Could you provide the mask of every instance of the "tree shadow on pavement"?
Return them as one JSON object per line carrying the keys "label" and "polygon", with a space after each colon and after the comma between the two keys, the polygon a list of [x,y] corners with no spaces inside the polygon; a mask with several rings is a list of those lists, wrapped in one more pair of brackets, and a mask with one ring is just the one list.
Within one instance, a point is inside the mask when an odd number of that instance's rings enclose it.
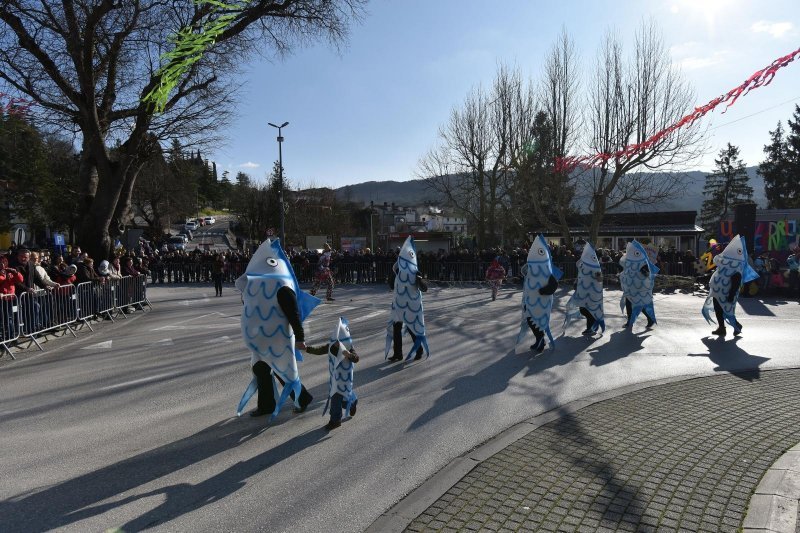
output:
{"label": "tree shadow on pavement", "polygon": [[634,333],[627,328],[611,334],[607,342],[595,348],[586,351],[591,356],[591,366],[602,366],[613,362],[643,349],[643,341],[649,337],[647,330],[638,333]]}
{"label": "tree shadow on pavement", "polygon": [[754,381],[760,379],[760,365],[770,359],[752,355],[737,345],[740,339],[736,337],[729,341],[722,337],[713,336],[701,339],[708,349],[708,353],[687,354],[691,357],[708,357],[710,361],[718,365],[712,370],[720,372],[727,372],[742,379],[749,381]]}
{"label": "tree shadow on pavement", "polygon": [[[558,455],[562,456],[565,463],[570,463],[576,467],[581,478],[575,481],[600,485],[594,499],[595,505],[604,505],[596,510],[603,514],[599,525],[613,531],[619,529],[624,514],[630,522],[626,525],[639,522],[645,513],[646,505],[638,495],[640,488],[633,482],[618,475],[606,448],[596,441],[582,426],[575,414],[561,410],[561,417],[552,424],[559,437],[551,448]],[[565,495],[568,500],[573,496]],[[641,528],[637,531],[647,530]]]}
{"label": "tree shadow on pavement", "polygon": [[227,419],[214,424],[190,436],[72,479],[57,483],[42,490],[21,495],[0,503],[0,514],[3,518],[3,531],[42,531],[61,528],[132,501],[154,494],[165,493],[168,499],[162,505],[122,527],[126,531],[139,531],[155,523],[172,519],[238,490],[250,476],[289,457],[295,453],[317,443],[326,433],[321,429],[298,436],[275,448],[246,461],[237,463],[225,471],[197,485],[180,484],[156,490],[148,494],[132,496],[121,501],[97,504],[222,453],[256,437],[271,427],[282,424],[287,418],[270,425],[248,420]]}
{"label": "tree shadow on pavement", "polygon": [[519,373],[529,363],[529,358],[515,355],[512,349],[502,358],[485,366],[478,372],[471,375],[458,377],[444,387],[445,393],[437,399],[433,405],[412,422],[407,431],[413,431],[442,415],[454,409],[485,397],[501,393],[505,391],[512,377]]}

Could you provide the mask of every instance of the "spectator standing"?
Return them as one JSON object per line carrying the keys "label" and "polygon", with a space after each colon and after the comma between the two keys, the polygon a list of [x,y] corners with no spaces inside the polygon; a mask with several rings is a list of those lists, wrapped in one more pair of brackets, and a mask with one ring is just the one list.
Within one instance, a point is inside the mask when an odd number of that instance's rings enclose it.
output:
{"label": "spectator standing", "polygon": [[36,271],[41,281],[45,288],[50,288],[50,289],[59,287],[59,284],[51,279],[44,267],[41,265],[39,252],[31,252],[30,260],[33,264]]}
{"label": "spectator standing", "polygon": [[222,297],[222,281],[227,267],[224,256],[221,254],[217,254],[212,264],[212,276],[215,287],[215,296]]}

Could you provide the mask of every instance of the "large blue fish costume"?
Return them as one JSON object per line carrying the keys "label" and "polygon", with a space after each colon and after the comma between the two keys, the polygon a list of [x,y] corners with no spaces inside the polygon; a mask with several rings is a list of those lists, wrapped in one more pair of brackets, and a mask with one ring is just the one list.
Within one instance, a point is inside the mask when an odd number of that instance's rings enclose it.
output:
{"label": "large blue fish costume", "polygon": [[[734,334],[738,335],[741,331],[741,326],[736,319],[735,312],[738,299],[739,289],[742,284],[759,278],[758,273],[749,265],[747,251],[744,238],[737,234],[725,248],[722,253],[712,258],[716,268],[709,281],[709,294],[704,303],[702,313],[708,323],[715,323],[711,316],[711,312],[715,310],[714,299],[719,306],[721,313],[716,315],[734,328]],[[724,323],[720,321],[719,328],[715,333],[724,335],[725,330]]]}
{"label": "large blue fish costume", "polygon": [[[267,363],[272,371],[272,375],[280,377],[285,384],[271,419],[277,415],[282,405],[293,391],[296,404],[300,398],[301,384],[297,363],[303,357],[295,348],[295,335],[285,311],[278,302],[278,292],[283,288],[291,289],[297,300],[297,309],[301,324],[321,300],[301,291],[293,270],[278,240],[267,239],[257,250],[248,264],[246,272],[236,280],[235,287],[242,292],[244,306],[241,318],[241,327],[244,342],[251,352],[251,366],[260,361]],[[257,381],[255,376],[241,398],[236,414],[240,416],[244,408],[257,389]]]}
{"label": "large blue fish costume", "polygon": [[[350,408],[357,400],[357,396],[353,389],[354,367],[355,363],[343,355],[343,348],[348,351],[354,351],[353,343],[348,320],[341,316],[337,325],[330,338],[328,348],[328,359],[330,376],[328,400],[323,411],[323,417],[328,409],[332,397],[337,393],[343,396],[345,407],[345,416],[350,416]],[[333,354],[332,347],[338,345],[337,355]]]}
{"label": "large blue fish costume", "polygon": [[654,285],[654,281],[659,269],[651,262],[643,245],[634,239],[627,245],[625,254],[620,258],[619,264],[623,269],[619,276],[621,286],[623,293],[620,303],[621,311],[626,312],[626,300],[630,302],[631,308],[627,326],[631,328],[640,313],[644,312],[648,319],[648,325],[656,322],[652,293]]}
{"label": "large blue fish costume", "polygon": [[581,257],[577,263],[578,272],[575,291],[567,303],[565,315],[565,323],[581,317],[581,307],[592,316],[593,321],[591,325],[587,327],[585,334],[593,333],[600,329],[604,332],[605,328],[603,300],[603,278],[601,266],[594,249],[591,244],[586,243],[582,251]]}
{"label": "large blue fish costume", "polygon": [[404,329],[414,334],[414,343],[406,359],[410,360],[420,346],[425,349],[426,357],[430,356],[425,329],[422,293],[417,283],[418,269],[417,255],[413,237],[409,235],[400,250],[396,264],[397,271],[394,283],[391,316],[387,329],[386,346],[386,358],[391,350],[393,339],[393,327],[395,322],[402,322]]}
{"label": "large blue fish costume", "polygon": [[553,301],[553,295],[563,274],[558,268],[553,265],[549,246],[542,235],[538,235],[531,245],[527,258],[526,269],[524,280],[522,304],[522,321],[516,343],[521,343],[528,329],[533,330],[537,342],[530,348],[539,351],[543,350],[545,342],[543,337],[546,333],[552,349],[556,346],[549,325]]}

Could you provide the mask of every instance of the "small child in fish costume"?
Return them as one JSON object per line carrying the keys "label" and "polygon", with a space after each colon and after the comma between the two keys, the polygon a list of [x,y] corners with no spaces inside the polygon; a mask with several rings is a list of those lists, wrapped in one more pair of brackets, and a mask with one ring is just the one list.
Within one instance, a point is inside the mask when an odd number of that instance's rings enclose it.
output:
{"label": "small child in fish costume", "polygon": [[621,286],[623,293],[620,303],[621,310],[625,311],[628,319],[625,327],[631,327],[640,313],[644,314],[647,319],[647,328],[652,327],[656,322],[652,295],[655,277],[659,270],[651,261],[643,245],[635,240],[627,244],[625,253],[620,259],[619,264],[623,269],[619,276]]}
{"label": "small child in fish costume", "polygon": [[603,302],[603,281],[602,270],[594,248],[587,242],[582,250],[581,259],[577,262],[578,274],[575,291],[567,303],[566,310],[565,323],[577,318],[582,315],[586,320],[586,328],[581,334],[586,335],[592,335],[599,329],[605,330]]}
{"label": "small child in fish costume", "polygon": [[340,317],[339,321],[330,338],[329,343],[318,346],[307,346],[306,351],[311,354],[320,355],[327,354],[328,358],[330,375],[328,400],[322,414],[324,415],[330,406],[330,420],[324,428],[327,431],[340,427],[344,410],[345,416],[355,417],[358,400],[357,396],[353,389],[354,364],[359,361],[359,357],[354,349],[350,332],[349,323],[346,318]]}
{"label": "small child in fish costume", "polygon": [[720,254],[714,257],[715,270],[709,281],[709,294],[702,309],[702,314],[708,323],[713,323],[709,313],[713,309],[717,319],[718,327],[712,334],[724,337],[726,333],[725,322],[733,327],[733,333],[738,336],[741,332],[742,326],[736,319],[735,313],[739,290],[742,284],[757,279],[760,275],[749,265],[744,238],[737,234]]}

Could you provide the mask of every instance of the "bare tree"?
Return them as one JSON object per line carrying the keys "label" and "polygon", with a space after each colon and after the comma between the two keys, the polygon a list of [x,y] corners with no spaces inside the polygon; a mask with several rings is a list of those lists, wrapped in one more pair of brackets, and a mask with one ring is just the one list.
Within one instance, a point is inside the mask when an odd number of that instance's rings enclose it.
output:
{"label": "bare tree", "polygon": [[530,106],[533,100],[529,86],[523,82],[518,71],[500,65],[490,93],[479,87],[470,92],[461,107],[453,107],[449,121],[439,129],[439,145],[429,151],[419,164],[419,176],[428,180],[428,185],[454,207],[465,214],[475,231],[479,247],[496,245],[502,233],[502,226],[511,206],[511,198],[515,172],[513,159],[524,143],[520,133],[522,114],[521,106]]}
{"label": "bare tree", "polygon": [[[350,21],[360,18],[365,0],[254,0],[236,8],[209,1],[103,0],[2,0],[0,12],[0,80],[18,94],[36,102],[31,110],[41,122],[77,132],[81,141],[82,222],[77,233],[82,245],[92,253],[101,257],[110,251],[114,232],[129,216],[132,188],[144,161],[157,148],[152,140],[180,137],[186,146],[207,136],[228,119],[236,85],[228,81],[235,67],[255,52],[265,49],[280,56],[296,46],[324,38],[336,46],[346,38]],[[157,114],[155,104],[142,99],[163,83],[160,55],[172,48],[170,40],[181,28],[196,34],[225,15],[231,21],[197,61],[193,62],[170,94],[162,114]],[[109,149],[118,140],[119,150]]]}
{"label": "bare tree", "polygon": [[[683,183],[682,170],[699,158],[703,150],[703,136],[698,123],[676,129],[660,138],[654,136],[675,123],[692,108],[693,92],[673,65],[654,23],[645,21],[637,32],[632,57],[625,59],[621,42],[613,33],[609,33],[600,49],[593,79],[588,92],[589,101],[586,119],[589,133],[587,145],[591,153],[604,154],[597,167],[586,173],[577,188],[590,192],[589,208],[591,212],[590,239],[595,243],[605,212],[627,204],[654,204],[671,196]],[[647,171],[671,172],[670,179],[654,179]]]}
{"label": "bare tree", "polygon": [[516,221],[520,226],[529,228],[535,223],[544,228],[559,230],[568,242],[571,237],[568,217],[572,211],[576,196],[576,175],[558,167],[556,161],[574,153],[580,130],[580,106],[579,61],[574,43],[564,29],[551,48],[545,60],[544,69],[538,84],[536,104],[529,99],[519,105],[513,158],[516,172]]}

